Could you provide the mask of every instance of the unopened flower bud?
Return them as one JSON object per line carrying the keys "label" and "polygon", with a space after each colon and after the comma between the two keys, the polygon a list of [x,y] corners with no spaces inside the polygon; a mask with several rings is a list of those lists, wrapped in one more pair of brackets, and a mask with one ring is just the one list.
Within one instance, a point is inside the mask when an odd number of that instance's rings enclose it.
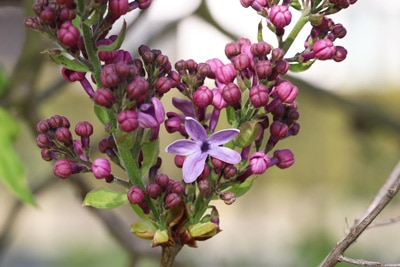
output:
{"label": "unopened flower bud", "polygon": [[69,21],[64,21],[66,22],[62,23],[57,33],[58,40],[63,44],[68,47],[72,47],[77,44],[78,40],[79,40],[80,34],[77,28]]}
{"label": "unopened flower bud", "polygon": [[45,134],[39,134],[36,139],[36,143],[39,148],[48,148],[48,147],[50,143],[48,136]]}
{"label": "unopened flower bud", "polygon": [[249,97],[251,102],[253,106],[257,108],[267,105],[269,97],[269,94],[268,89],[265,85],[261,84],[259,84],[257,85],[252,87],[249,92]]}
{"label": "unopened flower bud", "polygon": [[274,26],[279,29],[283,28],[290,24],[292,16],[290,11],[289,10],[288,6],[278,5],[276,5],[271,7],[269,14],[269,19]]}
{"label": "unopened flower bud", "polygon": [[294,164],[294,162],[295,162],[293,153],[288,149],[283,149],[281,150],[276,150],[274,153],[274,157],[277,158],[278,161],[276,165],[280,168],[282,169],[287,168]]}
{"label": "unopened flower bud", "polygon": [[107,89],[103,88],[98,88],[94,94],[93,95],[93,99],[95,102],[95,103],[99,105],[107,108],[111,108],[115,101],[115,99],[111,91]]}
{"label": "unopened flower bud", "polygon": [[96,158],[98,159],[94,160],[91,166],[91,167],[93,174],[97,179],[101,179],[106,177],[110,175],[111,171],[111,168],[110,163],[107,159],[103,158]]}
{"label": "unopened flower bud", "polygon": [[64,127],[60,127],[59,129],[58,127],[55,133],[56,134],[56,138],[58,141],[68,145],[72,143],[72,135],[69,129]]}
{"label": "unopened flower bud", "polygon": [[72,169],[71,165],[69,161],[65,159],[60,159],[62,160],[57,160],[54,165],[53,170],[54,175],[55,175],[60,178],[65,179],[72,175]]}
{"label": "unopened flower bud", "polygon": [[234,203],[236,201],[236,197],[235,197],[234,193],[230,192],[224,192],[220,194],[219,197],[223,200],[226,205],[230,205]]}
{"label": "unopened flower bud", "polygon": [[249,57],[245,54],[240,54],[234,58],[233,63],[235,69],[241,71],[249,67],[250,65],[250,61]]}
{"label": "unopened flower bud", "polygon": [[118,114],[117,119],[118,123],[119,123],[121,130],[126,131],[124,132],[129,132],[133,131],[137,129],[139,125],[138,116],[136,112],[131,110],[125,110],[127,111],[122,111]]}
{"label": "unopened flower bud", "polygon": [[148,91],[149,85],[148,81],[143,77],[139,76],[135,76],[135,77],[132,82],[128,84],[126,91],[127,95],[130,100],[135,100],[140,101],[144,99]]}
{"label": "unopened flower bud", "polygon": [[238,104],[241,98],[241,92],[239,88],[236,84],[232,83],[228,83],[222,90],[222,96],[225,101],[230,105],[234,105]]}
{"label": "unopened flower bud", "polygon": [[332,41],[328,39],[320,39],[322,40],[317,40],[314,44],[312,49],[314,53],[316,58],[321,60],[325,60],[330,59],[335,55],[336,50],[334,45]]}
{"label": "unopened flower bud", "polygon": [[93,133],[93,127],[89,122],[85,121],[81,122],[78,122],[75,127],[75,132],[78,136],[83,137],[88,137],[92,135]]}
{"label": "unopened flower bud", "polygon": [[119,17],[127,13],[129,9],[129,4],[128,0],[109,0],[109,9],[112,14],[117,17]]}
{"label": "unopened flower bud", "polygon": [[288,81],[284,80],[285,81],[282,81],[275,86],[275,90],[280,100],[284,103],[289,103],[289,104],[294,102],[297,96],[298,92],[298,88]]}
{"label": "unopened flower bud", "polygon": [[268,60],[260,60],[262,61],[258,61],[255,66],[255,71],[259,79],[266,79],[272,72],[271,62]]}
{"label": "unopened flower bud", "polygon": [[285,124],[277,120],[273,121],[270,127],[270,132],[272,136],[279,137],[279,138],[286,137],[288,132],[288,126]]}
{"label": "unopened flower bud", "polygon": [[193,102],[197,107],[204,108],[211,104],[213,99],[213,94],[211,90],[208,87],[204,86],[200,86],[193,94]]}
{"label": "unopened flower bud", "polygon": [[236,71],[233,65],[234,64],[226,64],[216,69],[215,75],[218,82],[225,84],[232,83],[236,76]]}
{"label": "unopened flower bud", "polygon": [[84,72],[80,72],[71,70],[64,67],[63,67],[61,71],[62,75],[66,81],[70,82],[79,81],[83,80],[85,77],[86,73]]}
{"label": "unopened flower bud", "polygon": [[161,195],[162,191],[160,185],[156,183],[151,183],[146,186],[146,192],[151,198],[155,199],[159,197]]}
{"label": "unopened flower bud", "polygon": [[250,165],[251,171],[255,174],[261,174],[265,172],[266,170],[270,165],[270,160],[269,156],[262,152],[254,152],[250,157]]}
{"label": "unopened flower bud", "polygon": [[160,173],[158,174],[154,177],[155,184],[156,183],[162,188],[166,188],[168,186],[170,178],[169,180],[169,178],[166,174]]}
{"label": "unopened flower bud", "polygon": [[165,198],[164,205],[166,209],[172,208],[178,205],[182,200],[180,196],[178,194],[174,193],[169,193]]}
{"label": "unopened flower bud", "polygon": [[337,62],[341,62],[342,61],[346,58],[347,54],[347,51],[344,47],[340,46],[336,46],[335,49],[335,54],[333,59]]}
{"label": "unopened flower bud", "polygon": [[133,204],[139,204],[145,201],[145,195],[144,191],[137,186],[132,186],[129,190],[127,194],[127,197],[130,203]]}
{"label": "unopened flower bud", "polygon": [[175,182],[175,181],[169,186],[171,186],[170,191],[173,193],[177,193],[175,194],[181,195],[185,190],[185,186],[180,182]]}
{"label": "unopened flower bud", "polygon": [[258,56],[264,57],[270,53],[271,51],[271,46],[266,42],[262,41],[262,42],[255,43],[251,45],[250,50],[253,55]]}
{"label": "unopened flower bud", "polygon": [[225,49],[225,54],[227,57],[227,58],[231,59],[231,58],[240,54],[240,45],[235,42],[231,42],[231,43],[226,44]]}

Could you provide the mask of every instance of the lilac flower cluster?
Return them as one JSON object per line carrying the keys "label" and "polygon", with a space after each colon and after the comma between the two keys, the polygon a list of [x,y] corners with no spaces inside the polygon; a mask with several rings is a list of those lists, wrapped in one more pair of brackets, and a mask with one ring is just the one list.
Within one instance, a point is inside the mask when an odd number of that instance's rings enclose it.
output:
{"label": "lilac flower cluster", "polygon": [[[94,0],[88,4],[83,0],[37,0],[34,9],[36,16],[25,19],[25,25],[38,31],[59,44],[61,48],[48,51],[52,59],[62,66],[62,76],[69,82],[79,82],[93,103],[97,117],[104,126],[106,135],[98,144],[98,150],[106,156],[92,160],[89,153],[93,126],[88,122],[78,122],[74,128],[79,139],[73,139],[68,119],[59,115],[40,121],[37,125],[38,136],[36,141],[44,160],[54,160],[53,174],[63,179],[77,173],[92,172],[97,179],[118,183],[123,189],[124,201],[146,222],[132,225],[131,231],[139,237],[153,239],[153,246],[171,247],[177,245],[197,246],[195,240],[206,240],[219,232],[219,213],[209,202],[218,198],[228,205],[250,189],[253,180],[273,166],[283,169],[294,165],[294,156],[290,149],[276,149],[281,140],[298,134],[300,129],[297,97],[299,89],[284,76],[290,69],[305,70],[316,60],[329,60],[342,61],[347,53],[343,47],[334,45],[334,41],[347,35],[342,24],[336,24],[327,16],[347,7],[356,1],[303,1],[303,7],[296,1],[240,0],[243,7],[251,7],[266,19],[267,28],[277,36],[277,47],[263,40],[260,27],[257,43],[243,37],[225,46],[226,63],[216,58],[198,64],[194,59],[176,61],[175,65],[159,50],[142,45],[137,50],[140,57],[134,58],[129,51],[120,49],[125,33],[125,23],[118,35],[108,34],[115,21],[129,11],[148,8],[151,0]],[[160,129],[163,125],[169,134],[179,133],[182,138],[165,147],[165,151],[173,154],[176,167],[182,169],[182,177],[169,178],[162,166],[159,147]],[[305,43],[305,49],[292,57],[285,56],[301,26],[311,22],[312,30]],[[173,97],[172,103],[176,110],[166,110],[161,98],[172,89],[176,89],[181,97]],[[292,21],[292,8],[303,10],[302,17],[285,40],[284,35]],[[111,165],[119,167],[127,174],[121,179],[112,174]],[[95,199],[101,199],[104,192],[95,191],[88,194],[98,194]],[[87,202],[96,207],[97,203],[89,198]],[[113,208],[118,204],[106,203]]]}

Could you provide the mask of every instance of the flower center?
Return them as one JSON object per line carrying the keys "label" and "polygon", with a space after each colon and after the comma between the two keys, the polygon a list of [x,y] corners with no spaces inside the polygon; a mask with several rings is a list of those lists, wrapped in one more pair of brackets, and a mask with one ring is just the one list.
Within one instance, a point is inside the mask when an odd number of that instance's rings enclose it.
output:
{"label": "flower center", "polygon": [[204,141],[201,146],[201,152],[203,153],[208,151],[209,149],[209,143],[206,141]]}

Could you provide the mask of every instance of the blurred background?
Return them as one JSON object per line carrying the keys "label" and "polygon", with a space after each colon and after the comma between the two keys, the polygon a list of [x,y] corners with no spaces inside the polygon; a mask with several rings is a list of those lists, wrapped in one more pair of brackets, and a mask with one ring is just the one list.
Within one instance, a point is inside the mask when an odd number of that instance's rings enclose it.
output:
{"label": "blurred background", "polygon": [[[197,249],[185,247],[177,257],[177,266],[317,266],[346,231],[365,210],[400,158],[400,53],[398,46],[400,39],[400,1],[388,0],[382,5],[373,0],[363,0],[331,18],[337,23],[343,23],[349,34],[337,43],[348,49],[348,58],[343,62],[316,62],[308,72],[293,75],[300,92],[298,97],[301,129],[299,135],[280,142],[279,147],[292,149],[296,157],[296,164],[287,170],[272,168],[256,180],[251,191],[230,206],[216,202],[220,212],[222,232],[206,242],[200,243]],[[66,84],[62,81],[59,68],[40,52],[54,46],[37,33],[23,28],[24,17],[30,14],[33,1],[0,1],[0,65],[9,79],[9,90],[1,96],[0,103],[15,116],[20,128],[15,150],[26,166],[28,182],[34,191],[38,207],[23,205],[1,184],[0,189],[0,266],[10,267],[35,266],[73,267],[88,266],[158,266],[159,248],[150,248],[150,242],[131,235],[128,228],[136,219],[127,207],[98,213],[82,205],[82,188],[97,188],[105,185],[89,176],[63,181],[53,177],[51,164],[41,159],[32,129],[37,121],[55,114],[67,116],[73,124],[81,120],[95,121],[90,100],[78,84]],[[135,54],[138,45],[144,43],[169,55],[171,62],[191,58],[199,62],[215,57],[224,58],[224,45],[235,37],[246,37],[255,42],[259,18],[253,10],[242,8],[239,1],[227,0],[212,1],[154,0],[151,8],[139,16],[135,11],[124,18],[132,24],[124,48]],[[369,229],[348,251],[346,256],[390,263],[400,262],[400,225],[394,224],[389,226]],[[381,220],[400,216],[400,202],[397,196],[377,219]],[[173,162],[164,155],[164,170],[172,177],[179,177],[179,171],[165,168]],[[310,29],[305,29],[291,52],[299,51]],[[109,231],[109,227],[126,231],[125,240]],[[103,129],[100,124],[95,125],[95,138],[101,139]],[[165,146],[173,139],[166,137],[160,145]],[[132,248],[127,250],[123,245],[128,243]],[[275,39],[264,38],[273,44]]]}

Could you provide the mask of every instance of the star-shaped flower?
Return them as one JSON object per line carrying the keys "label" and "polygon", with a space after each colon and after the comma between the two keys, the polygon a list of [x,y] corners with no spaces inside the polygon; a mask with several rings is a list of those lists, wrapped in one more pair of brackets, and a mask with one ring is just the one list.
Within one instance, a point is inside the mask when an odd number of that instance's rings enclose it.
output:
{"label": "star-shaped flower", "polygon": [[193,118],[189,117],[185,117],[185,127],[187,134],[194,140],[183,139],[175,141],[166,147],[166,152],[187,157],[184,162],[182,169],[183,174],[183,178],[186,183],[191,183],[195,181],[202,172],[208,155],[230,164],[235,164],[241,162],[241,157],[239,153],[229,148],[223,147],[222,145],[230,141],[239,133],[239,129],[226,129],[214,133],[208,138],[206,131],[202,125]]}

